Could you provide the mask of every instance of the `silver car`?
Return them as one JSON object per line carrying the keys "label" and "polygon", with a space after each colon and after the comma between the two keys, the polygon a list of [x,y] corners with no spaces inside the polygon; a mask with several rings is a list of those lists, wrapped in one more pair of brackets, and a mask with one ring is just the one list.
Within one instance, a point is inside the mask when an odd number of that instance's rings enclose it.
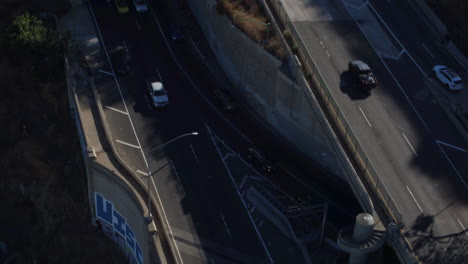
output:
{"label": "silver car", "polygon": [[441,65],[437,65],[433,67],[433,74],[443,83],[446,88],[452,91],[456,91],[460,90],[464,88],[464,85],[462,80],[460,76],[454,71],[445,66]]}
{"label": "silver car", "polygon": [[146,12],[148,11],[148,7],[145,1],[146,0],[133,0],[133,3],[137,12]]}

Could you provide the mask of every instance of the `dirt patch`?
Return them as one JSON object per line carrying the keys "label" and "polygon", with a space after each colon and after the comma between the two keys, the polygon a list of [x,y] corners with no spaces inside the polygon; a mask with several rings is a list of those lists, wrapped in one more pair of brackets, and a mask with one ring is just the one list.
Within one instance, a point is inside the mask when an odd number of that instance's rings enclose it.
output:
{"label": "dirt patch", "polygon": [[235,25],[243,32],[253,40],[263,45],[265,49],[280,59],[282,59],[286,54],[287,50],[273,29],[269,19],[266,15],[263,7],[258,0],[219,0],[217,5],[218,11],[231,19],[234,25]]}
{"label": "dirt patch", "polygon": [[[87,194],[86,179],[77,132],[70,114],[68,102],[67,87],[64,75],[63,57],[60,53],[53,52],[40,56],[36,54],[6,54],[0,57],[0,122],[3,126],[0,132],[0,166],[2,173],[0,180],[0,240],[7,245],[9,256],[16,254],[16,263],[126,263],[126,258],[117,246],[102,233],[91,225],[91,217]],[[44,11],[49,12],[63,12],[67,7],[66,1],[51,0],[43,1],[25,1],[11,0],[2,2],[0,9],[0,29],[3,33],[15,16],[27,10],[34,14]],[[4,33],[0,37],[0,50],[7,51],[6,37]],[[44,8],[52,5],[53,10]]]}

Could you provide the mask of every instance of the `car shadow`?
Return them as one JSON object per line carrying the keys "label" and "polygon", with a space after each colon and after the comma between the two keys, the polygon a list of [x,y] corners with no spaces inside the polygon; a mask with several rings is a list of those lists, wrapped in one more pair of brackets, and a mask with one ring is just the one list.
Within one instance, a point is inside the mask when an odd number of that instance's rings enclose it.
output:
{"label": "car shadow", "polygon": [[351,100],[361,100],[365,99],[370,96],[371,93],[362,89],[357,85],[356,85],[350,72],[349,71],[345,71],[340,74],[340,88],[342,92],[348,95]]}

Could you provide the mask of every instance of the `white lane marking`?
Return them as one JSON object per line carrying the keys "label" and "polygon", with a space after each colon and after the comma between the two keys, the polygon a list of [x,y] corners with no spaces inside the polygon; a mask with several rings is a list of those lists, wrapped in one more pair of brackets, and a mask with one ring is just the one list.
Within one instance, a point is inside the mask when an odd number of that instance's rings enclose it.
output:
{"label": "white lane marking", "polygon": [[230,121],[224,116],[222,112],[220,112],[216,106],[201,92],[201,90],[190,77],[189,75],[180,64],[176,57],[166,36],[164,33],[160,23],[155,13],[154,14],[154,9],[150,3],[148,1],[148,4],[151,8],[151,13],[157,24],[158,28],[160,32],[163,37],[164,41],[174,60],[174,61],[177,65],[181,71],[196,90],[202,98],[204,98],[205,102],[212,107],[219,116],[236,131],[238,135],[245,139],[248,143],[253,145],[253,142],[243,133]]}
{"label": "white lane marking", "polygon": [[358,106],[359,109],[361,113],[364,117],[370,127],[372,127],[372,126],[368,119],[364,113],[360,106]]}
{"label": "white lane marking", "polygon": [[128,46],[127,46],[125,41],[123,39],[122,43],[123,42],[124,47],[126,51],[127,53],[128,51]]}
{"label": "white lane marking", "polygon": [[116,142],[117,142],[124,145],[132,147],[138,149],[140,149],[140,146],[131,144],[120,140],[116,140]]}
{"label": "white lane marking", "polygon": [[212,264],[216,264],[215,263],[212,257],[210,255],[210,261]]}
{"label": "white lane marking", "polygon": [[184,195],[185,197],[186,195],[186,193],[183,186],[178,174],[178,173],[174,164],[172,160],[170,162],[173,169],[176,177],[177,179],[177,184],[181,190]]}
{"label": "white lane marking", "polygon": [[139,22],[138,24],[138,20],[135,20],[136,22],[137,27],[140,32],[141,30],[141,28]]}
{"label": "white lane marking", "polygon": [[[379,14],[374,8],[371,3],[369,3],[369,7],[372,9],[379,19],[390,33],[402,48],[405,49],[408,56],[413,62],[425,77],[427,80],[428,76],[427,75],[422,69],[412,56],[403,45],[396,36],[395,36],[393,32],[384,21]],[[353,18],[354,20],[354,17]]]}
{"label": "white lane marking", "polygon": [[163,80],[158,68],[156,68],[156,71],[159,77],[159,81],[162,82],[163,82]]}
{"label": "white lane marking", "polygon": [[343,1],[345,5],[358,9],[360,9],[364,7],[369,4],[369,1],[367,1],[363,4],[360,6],[353,5],[348,3],[344,1]]}
{"label": "white lane marking", "polygon": [[410,147],[416,156],[418,156],[418,155],[410,142],[406,136],[404,132],[403,134],[402,132],[403,136]]}
{"label": "white lane marking", "polygon": [[466,235],[468,236],[468,234],[467,230],[459,219],[458,217],[457,220],[463,229]]}
{"label": "white lane marking", "polygon": [[150,177],[151,181],[151,182],[158,197],[159,203],[162,210],[165,222],[169,229],[169,233],[172,239],[178,255],[179,259],[181,263],[184,263],[182,258],[176,241],[170,224],[169,223],[168,219],[163,206],[160,197],[159,199],[159,194],[156,186],[153,177]]}
{"label": "white lane marking", "polygon": [[231,236],[231,234],[229,229],[227,225],[227,223],[224,218],[223,214],[220,212],[221,217],[223,221],[225,227],[229,236],[230,238]]}
{"label": "white lane marking", "polygon": [[189,36],[190,41],[191,39],[192,44],[195,48],[198,53],[203,60],[206,60],[206,58],[196,44],[190,34],[188,34]]}
{"label": "white lane marking", "polygon": [[438,143],[437,145],[441,151],[444,155],[447,160],[456,173],[457,175],[460,179],[464,185],[466,189],[468,189],[468,185],[467,184],[455,166],[452,162],[448,157],[444,150],[443,149]]}
{"label": "white lane marking", "polygon": [[[158,198],[158,202],[162,212],[166,224],[169,228],[169,230],[173,243],[175,247],[181,264],[183,262],[178,246],[176,242],[170,225],[164,208],[162,204],[160,196],[152,177],[150,177],[154,186],[155,192]],[[88,5],[92,15],[93,19],[98,30],[99,37],[102,42],[107,59],[113,73],[114,72],[112,64],[109,55],[105,46],[104,40],[100,31],[99,26],[95,17],[90,1],[88,1]],[[114,73],[114,79],[118,88],[120,95],[125,107],[125,109],[128,113],[128,109],[117,79]],[[139,146],[141,145],[138,138],[137,134],[130,115],[128,115],[129,121]],[[145,156],[142,148],[140,147],[140,150],[146,167],[149,167],[148,163]],[[150,188],[150,186],[147,187]],[[147,209],[150,210],[150,208]]]}
{"label": "white lane marking", "polygon": [[423,212],[423,211],[419,204],[415,198],[409,187],[406,185],[406,187],[408,191],[417,205],[420,211]]}
{"label": "white lane marking", "polygon": [[468,150],[466,150],[462,148],[446,143],[438,140],[435,141],[439,144],[445,145],[445,146],[453,148],[463,152],[468,152]]}
{"label": "white lane marking", "polygon": [[114,74],[110,72],[105,71],[101,69],[100,69],[97,71],[111,76],[114,76]]}
{"label": "white lane marking", "polygon": [[148,176],[148,173],[146,172],[142,172],[144,171],[137,170],[136,172],[141,174],[145,176]]}
{"label": "white lane marking", "polygon": [[144,96],[145,98],[145,100],[147,104],[149,110],[152,110],[152,106],[153,107],[149,100],[148,99],[149,94],[148,96],[146,92]]}
{"label": "white lane marking", "polygon": [[[238,189],[236,182],[231,173],[227,165],[223,159],[221,159],[222,162],[236,190],[236,192],[242,203],[246,211],[250,221],[261,243],[270,262],[270,263],[274,263],[274,262],[262,237],[256,225],[244,199]],[[207,127],[208,133],[212,141],[213,145],[214,145],[219,156],[222,157],[221,152],[217,145],[213,136],[211,130],[205,122],[205,126]],[[253,206],[252,210],[255,208]]]}
{"label": "white lane marking", "polygon": [[434,56],[429,49],[425,44],[426,43],[422,43],[422,45],[425,49],[430,55],[433,59],[434,57]]}
{"label": "white lane marking", "polygon": [[191,149],[195,159],[198,164],[199,162],[199,160],[197,155],[192,145],[193,144],[189,144],[189,145]]}
{"label": "white lane marking", "polygon": [[[417,111],[416,108],[411,102],[408,96],[400,84],[397,79],[393,74],[385,62],[385,61],[378,52],[376,54],[381,61],[392,78],[397,85],[407,101],[418,117],[418,118],[423,124],[427,131],[432,135],[431,131],[420,115]],[[355,21],[359,28],[361,32],[368,41],[368,42],[371,46],[373,50],[377,50],[372,43],[366,34],[365,34],[360,25],[352,15],[353,20]],[[368,3],[367,1],[366,4]],[[351,6],[353,5],[348,5]]]}
{"label": "white lane marking", "polygon": [[118,112],[125,115],[128,115],[128,113],[124,111],[108,106],[106,106],[104,107],[114,111]]}

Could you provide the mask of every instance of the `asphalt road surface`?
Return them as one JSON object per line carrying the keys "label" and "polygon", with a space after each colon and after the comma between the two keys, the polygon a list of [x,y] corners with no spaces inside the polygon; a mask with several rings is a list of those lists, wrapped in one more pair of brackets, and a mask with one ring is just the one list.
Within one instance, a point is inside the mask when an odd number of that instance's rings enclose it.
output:
{"label": "asphalt road surface", "polygon": [[[132,171],[147,179],[147,163],[154,174],[152,183],[153,193],[159,196],[163,204],[165,214],[182,260],[186,263],[263,263],[269,261],[269,252],[261,238],[256,235],[255,229],[248,216],[207,133],[206,127],[210,126],[238,153],[245,157],[247,147],[254,144],[279,155],[277,161],[282,166],[279,174],[270,180],[294,193],[311,193],[330,204],[329,219],[336,228],[351,223],[355,214],[361,212],[346,185],[332,180],[325,181],[326,175],[312,166],[310,162],[282,144],[271,144],[279,140],[262,128],[242,109],[233,114],[223,113],[218,105],[213,103],[211,92],[217,85],[184,42],[175,42],[168,38],[167,21],[159,18],[157,12],[138,14],[133,10],[128,14],[119,16],[111,2],[92,0],[92,7],[105,48],[111,59],[115,46],[122,44],[127,47],[131,56],[131,69],[128,75],[113,77],[110,65],[97,73],[96,81],[98,89],[117,152]],[[169,106],[164,109],[154,109],[146,95],[146,80],[162,79],[169,96]],[[181,138],[156,151],[151,151],[179,136],[196,130],[200,135]],[[103,59],[107,59],[107,55],[103,53]]]}
{"label": "asphalt road surface", "polygon": [[[420,257],[429,262],[440,263],[441,252],[451,251],[451,256],[464,256],[466,250],[458,244],[457,238],[466,239],[468,222],[467,198],[468,152],[465,144],[428,89],[427,81],[439,86],[437,80],[430,75],[434,64],[444,64],[461,71],[440,42],[426,28],[419,20],[411,6],[404,0],[380,1],[376,0],[366,4],[362,1],[335,1],[333,5],[325,1],[287,1],[288,12],[294,19],[293,24],[300,33],[340,108],[368,156],[402,215],[402,221],[408,237]],[[380,85],[369,95],[352,86],[346,64],[353,59],[360,59],[370,64]],[[454,259],[446,258],[447,264]]]}

